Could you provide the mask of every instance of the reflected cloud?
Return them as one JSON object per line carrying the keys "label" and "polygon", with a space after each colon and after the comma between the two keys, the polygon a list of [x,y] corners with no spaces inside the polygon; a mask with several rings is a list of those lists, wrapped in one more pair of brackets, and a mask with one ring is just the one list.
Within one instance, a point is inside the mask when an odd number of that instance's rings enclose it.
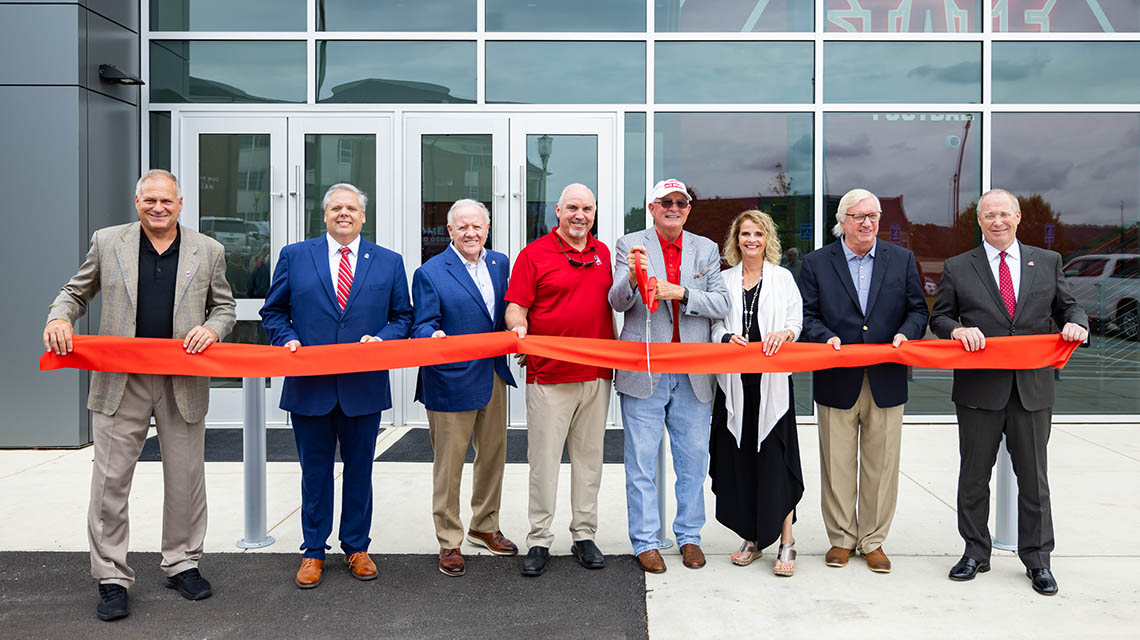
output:
{"label": "reflected cloud", "polygon": [[[830,159],[846,159],[864,157],[869,157],[871,154],[871,143],[869,135],[865,132],[858,133],[852,142],[835,142],[827,145],[826,153],[826,157]],[[900,142],[890,146],[893,150],[905,145],[905,144]]]}
{"label": "reflected cloud", "polygon": [[973,62],[963,62],[947,66],[922,65],[911,70],[907,73],[907,77],[918,77],[953,84],[976,84],[978,80],[978,65]]}
{"label": "reflected cloud", "polygon": [[1035,51],[1034,59],[1022,62],[1016,62],[1005,60],[995,59],[992,68],[992,77],[994,81],[1016,81],[1041,76],[1051,61],[1051,57],[1047,55],[1042,56]]}

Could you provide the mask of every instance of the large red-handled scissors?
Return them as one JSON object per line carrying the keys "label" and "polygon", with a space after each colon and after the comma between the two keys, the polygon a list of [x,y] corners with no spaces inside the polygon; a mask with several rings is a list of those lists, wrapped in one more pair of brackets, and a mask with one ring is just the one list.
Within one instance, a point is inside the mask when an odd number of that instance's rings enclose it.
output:
{"label": "large red-handled scissors", "polygon": [[656,277],[649,277],[640,256],[636,263],[635,275],[640,295],[642,300],[646,305],[650,314],[654,313],[657,310],[659,302],[656,297]]}

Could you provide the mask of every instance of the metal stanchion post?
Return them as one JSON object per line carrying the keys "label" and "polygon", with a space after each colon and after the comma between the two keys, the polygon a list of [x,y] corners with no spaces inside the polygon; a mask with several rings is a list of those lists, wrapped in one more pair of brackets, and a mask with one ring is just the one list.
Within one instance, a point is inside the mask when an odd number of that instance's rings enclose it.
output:
{"label": "metal stanchion post", "polygon": [[668,537],[668,529],[666,515],[667,510],[666,471],[666,437],[664,433],[657,454],[657,464],[655,481],[657,493],[660,526],[657,534],[661,550],[673,547],[674,542]]}
{"label": "metal stanchion post", "polygon": [[992,543],[995,548],[1012,551],[1017,551],[1017,500],[1018,496],[1016,480],[1004,435],[996,463],[997,470],[996,525],[996,532]]}
{"label": "metal stanchion post", "polygon": [[254,549],[269,546],[276,541],[266,533],[266,459],[267,455],[265,421],[265,379],[261,377],[246,377],[242,382],[244,407],[243,447],[244,515],[244,537],[236,542],[236,546],[243,549]]}

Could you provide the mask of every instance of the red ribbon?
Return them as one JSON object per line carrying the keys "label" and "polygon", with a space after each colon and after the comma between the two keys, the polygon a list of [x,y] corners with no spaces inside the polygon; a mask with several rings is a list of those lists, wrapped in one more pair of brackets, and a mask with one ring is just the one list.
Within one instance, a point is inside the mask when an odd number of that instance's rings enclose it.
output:
{"label": "red ribbon", "polygon": [[[218,342],[200,354],[187,355],[181,340],[74,335],[74,352],[63,356],[45,352],[40,359],[40,370],[68,368],[135,373],[230,377],[260,377],[335,374],[425,366],[519,353],[602,367],[638,371],[648,371],[646,344],[639,342],[531,335],[521,340],[512,331],[446,337],[301,347],[294,353],[283,347]],[[904,342],[901,346],[848,344],[837,351],[830,345],[815,343],[785,343],[775,356],[765,356],[760,342],[743,346],[719,343],[650,343],[648,351],[654,373],[736,373],[797,372],[839,367],[857,367],[883,363],[896,363],[936,369],[1012,369],[1063,368],[1079,343],[1064,341],[1059,334],[987,338],[985,350],[967,353],[957,340],[925,340]]]}

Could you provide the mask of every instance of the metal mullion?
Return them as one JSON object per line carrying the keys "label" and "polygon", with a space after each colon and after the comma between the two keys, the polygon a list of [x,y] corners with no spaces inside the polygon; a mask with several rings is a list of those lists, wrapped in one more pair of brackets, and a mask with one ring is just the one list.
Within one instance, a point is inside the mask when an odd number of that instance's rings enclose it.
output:
{"label": "metal mullion", "polygon": [[[823,56],[825,0],[815,0],[813,18],[815,27],[813,33],[814,57],[813,100],[813,239],[813,248],[822,246],[824,225],[823,221],[824,183],[823,160],[823,128],[824,112],[823,89]],[[810,415],[803,418],[810,418],[810,423],[819,424],[819,408],[817,403],[811,402],[812,411]],[[800,416],[796,416],[799,425]]]}
{"label": "metal mullion", "polygon": [[317,96],[316,53],[315,49],[316,35],[316,0],[306,0],[307,13],[306,22],[306,104],[311,105],[316,104]]}
{"label": "metal mullion", "polygon": [[[149,92],[150,88],[149,41],[150,37],[149,18],[149,2],[140,2],[139,27],[140,36],[139,43],[139,51],[140,77],[146,84],[139,87],[139,115],[140,133],[138,149],[140,173],[153,168],[150,164],[150,127],[149,123],[150,107]],[[175,134],[175,128],[172,117],[171,136]],[[174,168],[173,157],[170,166]]]}
{"label": "metal mullion", "polygon": [[714,113],[762,113],[811,112],[815,106],[811,103],[718,103],[714,104],[696,103],[658,103],[654,105],[658,111],[669,112],[681,111],[690,112],[696,111]]}
{"label": "metal mullion", "polygon": [[[982,32],[983,36],[982,47],[982,109],[980,126],[981,152],[980,176],[981,180],[981,194],[991,189],[992,179],[992,132],[993,128],[992,91],[992,72],[993,60],[992,53],[993,47],[992,12],[983,11],[982,20]],[[956,212],[958,204],[956,201],[953,205]]]}
{"label": "metal mullion", "polygon": [[477,0],[476,46],[476,54],[477,94],[476,105],[486,105],[486,43],[485,6],[486,0]]}
{"label": "metal mullion", "polygon": [[397,32],[375,31],[319,31],[319,39],[324,40],[371,41],[470,41],[476,39],[477,32]]}
{"label": "metal mullion", "polygon": [[647,40],[648,34],[641,32],[489,32],[483,34],[487,40],[496,41],[595,41],[603,42],[614,41],[626,41],[641,42]]}
{"label": "metal mullion", "polygon": [[911,103],[907,104],[893,103],[828,103],[825,108],[829,112],[865,112],[872,113],[876,112],[893,114],[951,113],[980,112],[984,106],[978,103]]}
{"label": "metal mullion", "polygon": [[702,42],[717,41],[809,41],[813,39],[813,34],[809,32],[750,32],[746,33],[738,32],[663,32],[656,35],[656,39],[663,41],[698,41]]}
{"label": "metal mullion", "polygon": [[654,133],[656,108],[655,99],[655,45],[658,34],[656,27],[655,4],[653,0],[646,0],[646,32],[645,36],[646,50],[645,142],[644,147],[645,159],[645,180],[642,186],[645,227],[651,225],[651,217],[648,210],[648,196],[651,185],[655,184],[654,167],[655,137]]}
{"label": "metal mullion", "polygon": [[647,109],[645,113],[646,117],[645,150],[645,182],[642,186],[644,198],[645,220],[645,224],[647,228],[651,223],[651,216],[648,210],[648,196],[651,187],[655,182],[654,168],[655,146],[655,111],[651,109]]}
{"label": "metal mullion", "polygon": [[1045,33],[1035,32],[993,32],[991,37],[995,41],[1040,42],[1079,41],[1100,42],[1135,42],[1140,41],[1140,32],[1116,32],[1112,33],[1094,32],[1049,32]]}
{"label": "metal mullion", "polygon": [[998,103],[990,105],[990,109],[995,112],[1029,112],[1052,113],[1140,113],[1140,105],[1133,103],[1097,103],[1093,104],[1079,103]]}
{"label": "metal mullion", "polygon": [[305,39],[306,31],[276,32],[242,31],[166,31],[164,32],[149,32],[149,38],[156,40],[228,40],[259,41],[294,40],[299,41]]}
{"label": "metal mullion", "polygon": [[918,32],[826,32],[826,39],[830,41],[895,41],[946,42],[979,41],[983,38],[981,33],[973,32],[934,32],[930,33]]}

